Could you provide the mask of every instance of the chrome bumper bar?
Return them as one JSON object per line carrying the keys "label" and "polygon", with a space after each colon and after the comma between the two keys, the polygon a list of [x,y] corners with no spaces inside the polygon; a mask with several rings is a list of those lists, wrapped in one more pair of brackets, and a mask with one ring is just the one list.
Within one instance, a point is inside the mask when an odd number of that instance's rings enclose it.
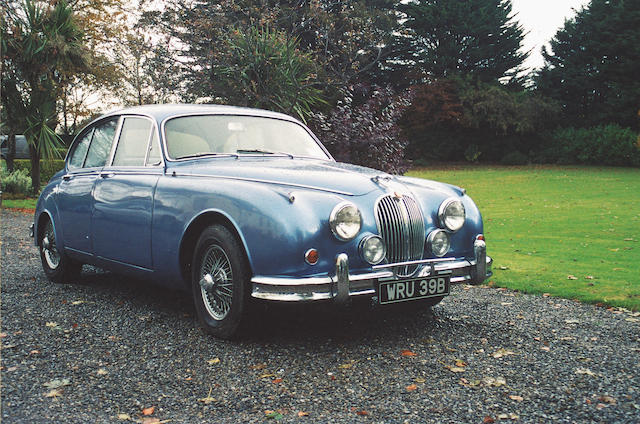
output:
{"label": "chrome bumper bar", "polygon": [[333,300],[339,303],[347,303],[352,296],[376,296],[377,284],[381,281],[398,279],[393,270],[398,266],[407,265],[418,265],[418,269],[411,278],[416,278],[443,275],[449,275],[451,283],[462,283],[479,284],[492,275],[491,267],[493,261],[486,253],[486,246],[483,240],[477,240],[474,245],[474,259],[456,258],[429,259],[399,263],[378,265],[373,267],[373,272],[361,274],[349,274],[348,255],[343,253],[338,255],[336,259],[336,271],[334,276],[308,277],[301,278],[256,276],[252,278],[252,297],[265,300],[298,302],[302,301]]}

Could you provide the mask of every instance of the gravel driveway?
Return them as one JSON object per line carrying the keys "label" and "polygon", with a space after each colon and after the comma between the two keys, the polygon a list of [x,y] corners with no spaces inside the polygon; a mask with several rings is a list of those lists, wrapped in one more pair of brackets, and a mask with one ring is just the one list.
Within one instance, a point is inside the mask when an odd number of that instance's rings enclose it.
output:
{"label": "gravel driveway", "polygon": [[343,312],[326,306],[300,307],[271,306],[254,312],[255,326],[238,342],[221,341],[206,335],[197,327],[190,296],[86,267],[80,282],[61,286],[45,280],[37,252],[26,232],[32,216],[2,210],[2,246],[2,422],[269,422],[515,422],[638,422],[640,418],[640,317],[627,311],[609,310],[570,301],[481,287],[456,287],[451,296],[431,311],[421,308],[374,310],[361,306]]}

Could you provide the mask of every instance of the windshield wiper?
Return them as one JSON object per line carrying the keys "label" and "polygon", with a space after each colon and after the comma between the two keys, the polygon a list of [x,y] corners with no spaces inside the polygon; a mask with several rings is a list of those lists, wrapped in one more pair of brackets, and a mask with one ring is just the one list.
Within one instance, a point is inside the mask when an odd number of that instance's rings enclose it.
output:
{"label": "windshield wiper", "polygon": [[238,157],[238,155],[234,153],[223,153],[203,152],[198,152],[200,153],[191,154],[178,157],[174,159],[176,160],[191,158],[195,158],[209,156],[229,156]]}
{"label": "windshield wiper", "polygon": [[260,149],[239,149],[238,148],[237,153],[256,153],[274,155],[283,155],[287,156],[292,159],[294,158],[294,155],[284,152],[276,152]]}

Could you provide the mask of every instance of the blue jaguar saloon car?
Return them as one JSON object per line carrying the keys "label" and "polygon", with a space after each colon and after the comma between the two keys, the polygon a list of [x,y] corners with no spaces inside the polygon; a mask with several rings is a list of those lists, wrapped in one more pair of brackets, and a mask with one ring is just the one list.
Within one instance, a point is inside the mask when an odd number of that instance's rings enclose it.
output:
{"label": "blue jaguar saloon car", "polygon": [[357,297],[367,297],[379,305],[403,302],[420,302],[433,306],[449,294],[451,283],[482,283],[491,273],[492,260],[487,256],[480,211],[462,188],[432,181],[391,175],[372,169],[336,162],[306,125],[289,116],[264,110],[212,105],[155,105],[130,108],[109,113],[92,122],[75,137],[63,169],[53,177],[38,199],[32,230],[46,276],[54,282],[73,281],[84,263],[191,292],[200,322],[207,332],[225,338],[233,336],[246,316],[250,301],[297,302],[331,301],[342,305]]}

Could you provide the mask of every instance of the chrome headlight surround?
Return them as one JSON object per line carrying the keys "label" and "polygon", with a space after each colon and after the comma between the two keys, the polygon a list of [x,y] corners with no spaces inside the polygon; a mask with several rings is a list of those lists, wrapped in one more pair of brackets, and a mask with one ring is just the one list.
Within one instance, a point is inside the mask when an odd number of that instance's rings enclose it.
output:
{"label": "chrome headlight surround", "polygon": [[440,229],[436,229],[431,232],[427,238],[427,242],[429,250],[437,257],[442,257],[449,251],[450,247],[450,241],[449,234],[445,231]]}
{"label": "chrome headlight surround", "polygon": [[360,231],[362,224],[362,219],[360,211],[353,203],[345,201],[335,206],[330,215],[329,222],[330,227],[335,237],[341,241],[349,241],[355,238]]}
{"label": "chrome headlight surround", "polygon": [[455,198],[449,198],[444,200],[440,206],[438,212],[438,217],[440,226],[449,230],[455,232],[462,228],[466,219],[466,214],[464,206],[462,202]]}
{"label": "chrome headlight surround", "polygon": [[386,255],[386,247],[383,239],[379,236],[373,234],[363,237],[359,244],[359,251],[362,258],[368,263],[372,265],[377,265],[385,259]]}

